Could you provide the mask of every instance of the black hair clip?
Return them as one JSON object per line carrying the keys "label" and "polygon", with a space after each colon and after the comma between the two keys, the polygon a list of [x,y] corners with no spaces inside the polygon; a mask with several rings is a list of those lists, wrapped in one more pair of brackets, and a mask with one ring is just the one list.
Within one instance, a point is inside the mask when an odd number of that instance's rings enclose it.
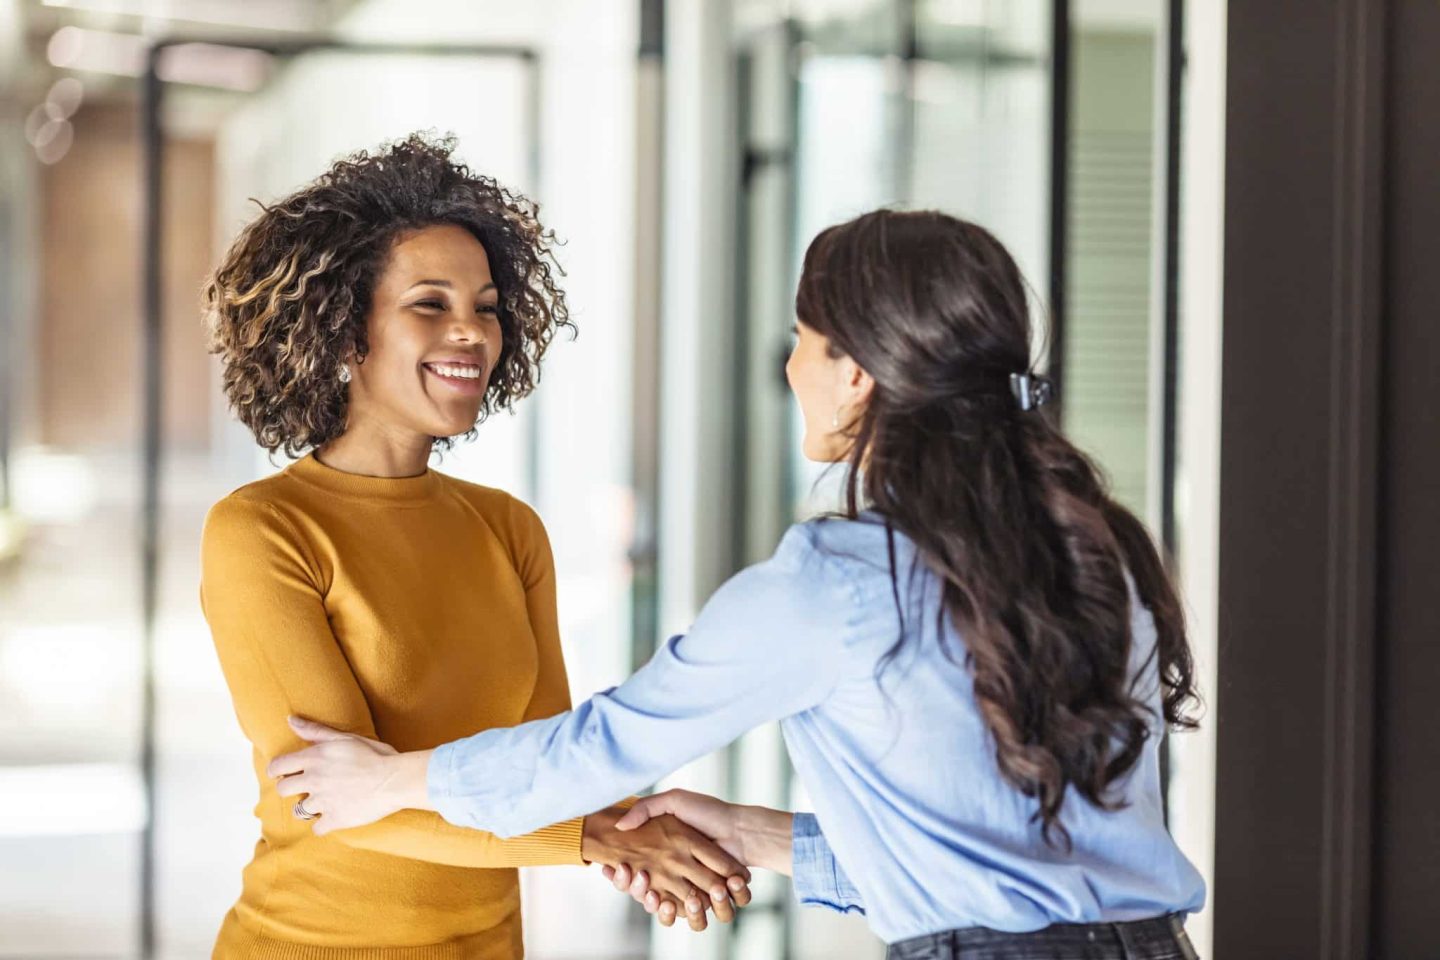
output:
{"label": "black hair clip", "polygon": [[1039,375],[1012,373],[1010,377],[1011,390],[1022,411],[1027,411],[1044,405],[1053,399],[1055,393],[1053,382]]}

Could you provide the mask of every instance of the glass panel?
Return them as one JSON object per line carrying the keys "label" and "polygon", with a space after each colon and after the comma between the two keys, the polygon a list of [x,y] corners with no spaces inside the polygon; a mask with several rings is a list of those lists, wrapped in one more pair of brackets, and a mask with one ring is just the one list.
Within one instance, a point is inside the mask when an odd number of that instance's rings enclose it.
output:
{"label": "glass panel", "polygon": [[1127,4],[1077,2],[1072,27],[1072,103],[1069,194],[1070,198],[1063,411],[1065,428],[1076,443],[1099,460],[1109,474],[1116,497],[1139,516],[1148,518],[1157,533],[1158,485],[1156,426],[1158,399],[1154,385],[1160,375],[1156,229],[1157,177],[1156,44],[1164,5],[1158,0],[1138,0]]}

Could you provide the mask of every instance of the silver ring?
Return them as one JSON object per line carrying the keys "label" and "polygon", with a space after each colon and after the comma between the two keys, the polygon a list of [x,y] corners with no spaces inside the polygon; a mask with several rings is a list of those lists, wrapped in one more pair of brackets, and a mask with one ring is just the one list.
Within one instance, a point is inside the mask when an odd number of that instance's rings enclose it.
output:
{"label": "silver ring", "polygon": [[302,820],[311,821],[317,819],[319,815],[311,812],[305,807],[305,798],[301,798],[294,805],[292,809],[294,816]]}

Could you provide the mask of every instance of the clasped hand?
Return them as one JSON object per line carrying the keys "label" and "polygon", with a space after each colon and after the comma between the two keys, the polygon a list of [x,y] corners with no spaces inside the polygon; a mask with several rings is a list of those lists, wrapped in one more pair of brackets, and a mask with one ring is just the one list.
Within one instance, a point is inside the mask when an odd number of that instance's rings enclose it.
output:
{"label": "clasped hand", "polygon": [[[731,922],[735,909],[750,903],[749,874],[732,812],[741,809],[722,801],[679,790],[639,800],[633,809],[609,808],[585,817],[580,855],[588,862],[599,862],[608,880],[638,901],[666,927],[683,914],[694,931],[707,929],[707,909],[721,922]],[[278,795],[303,800],[305,811],[315,816],[312,827],[316,835],[367,825],[404,809],[430,810],[425,781],[430,752],[400,753],[387,744],[300,718],[291,718],[290,727],[313,746],[273,759],[266,772],[278,779]]]}

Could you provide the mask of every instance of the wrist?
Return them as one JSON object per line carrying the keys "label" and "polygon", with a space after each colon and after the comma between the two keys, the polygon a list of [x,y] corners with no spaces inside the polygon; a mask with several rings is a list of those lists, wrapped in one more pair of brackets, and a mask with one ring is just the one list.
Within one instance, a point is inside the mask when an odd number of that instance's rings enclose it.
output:
{"label": "wrist", "polygon": [[793,813],[760,806],[740,806],[736,818],[736,837],[741,857],[748,866],[758,867],[791,876],[793,868],[792,848]]}
{"label": "wrist", "polygon": [[435,810],[428,796],[428,769],[433,750],[396,753],[386,761],[392,767],[385,786],[397,809]]}
{"label": "wrist", "polygon": [[598,863],[609,866],[613,866],[620,862],[614,840],[617,831],[614,826],[623,814],[623,810],[612,807],[584,816],[582,823],[581,846],[581,858],[588,863]]}

